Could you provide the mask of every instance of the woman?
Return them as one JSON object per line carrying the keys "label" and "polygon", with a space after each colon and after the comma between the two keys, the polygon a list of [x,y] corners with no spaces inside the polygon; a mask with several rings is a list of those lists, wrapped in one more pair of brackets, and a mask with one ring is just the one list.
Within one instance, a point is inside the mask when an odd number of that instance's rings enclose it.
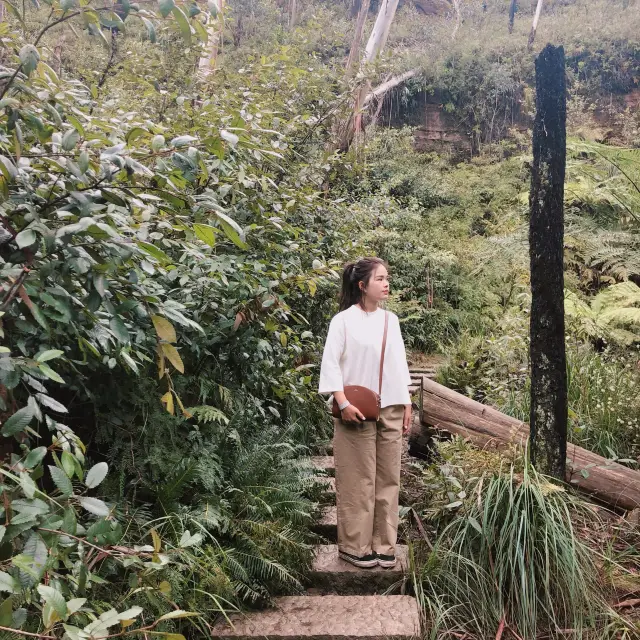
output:
{"label": "woman", "polygon": [[[363,258],[346,266],[343,273],[339,312],[331,321],[323,355],[320,375],[319,394],[332,393],[341,411],[341,419],[334,419],[334,454],[335,458],[339,557],[356,566],[366,568],[378,566],[389,568],[396,565],[395,550],[398,522],[398,501],[402,439],[402,434],[408,431],[411,419],[410,378],[403,341],[397,316],[379,307],[389,296],[389,279],[385,263],[377,258]],[[349,403],[343,391],[345,385],[360,385],[378,393],[381,354],[386,313],[388,322],[388,331],[382,377],[380,418],[377,422],[365,420],[358,407]]]}

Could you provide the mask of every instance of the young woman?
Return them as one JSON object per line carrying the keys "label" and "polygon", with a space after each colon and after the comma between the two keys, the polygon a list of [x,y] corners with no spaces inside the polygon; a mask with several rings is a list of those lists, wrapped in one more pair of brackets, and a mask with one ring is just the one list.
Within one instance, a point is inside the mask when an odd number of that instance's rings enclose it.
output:
{"label": "young woman", "polygon": [[[320,375],[319,394],[332,393],[341,411],[341,419],[334,419],[334,450],[336,481],[339,556],[355,566],[366,568],[378,566],[389,568],[395,566],[402,435],[408,431],[411,419],[410,378],[403,341],[397,316],[379,307],[389,296],[389,279],[385,263],[377,258],[363,258],[344,267],[340,300],[340,311],[331,321],[323,355]],[[380,364],[386,313],[388,322],[388,329],[382,378],[380,419],[366,422],[358,407],[349,403],[343,391],[345,385],[360,385],[378,393]]]}

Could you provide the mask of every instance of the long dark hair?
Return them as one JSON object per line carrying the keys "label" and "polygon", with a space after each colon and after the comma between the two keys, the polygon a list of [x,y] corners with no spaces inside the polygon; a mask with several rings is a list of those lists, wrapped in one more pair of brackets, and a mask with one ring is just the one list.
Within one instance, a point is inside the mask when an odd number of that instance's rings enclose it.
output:
{"label": "long dark hair", "polygon": [[365,257],[348,264],[344,268],[342,278],[342,286],[339,298],[339,310],[343,311],[362,301],[363,293],[359,285],[360,282],[367,286],[374,271],[381,265],[387,267],[386,263],[382,259],[375,257]]}

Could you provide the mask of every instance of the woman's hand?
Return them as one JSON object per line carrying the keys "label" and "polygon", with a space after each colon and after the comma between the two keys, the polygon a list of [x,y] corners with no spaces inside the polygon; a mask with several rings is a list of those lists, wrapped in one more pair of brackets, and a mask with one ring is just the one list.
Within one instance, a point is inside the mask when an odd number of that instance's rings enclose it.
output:
{"label": "woman's hand", "polygon": [[407,434],[410,429],[412,421],[412,406],[412,404],[405,405],[403,420],[403,434]]}
{"label": "woman's hand", "polygon": [[341,418],[344,422],[351,423],[360,423],[365,420],[365,416],[361,413],[359,409],[352,404],[351,404],[341,411]]}

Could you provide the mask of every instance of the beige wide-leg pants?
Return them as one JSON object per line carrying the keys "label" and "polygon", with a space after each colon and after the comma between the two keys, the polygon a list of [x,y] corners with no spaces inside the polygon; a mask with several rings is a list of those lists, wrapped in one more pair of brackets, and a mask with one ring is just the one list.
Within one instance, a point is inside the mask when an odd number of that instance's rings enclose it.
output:
{"label": "beige wide-leg pants", "polygon": [[360,557],[373,552],[386,555],[395,555],[398,523],[398,503],[402,441],[403,405],[392,405],[382,409],[379,421],[352,425],[334,418],[334,452],[336,483],[338,546],[341,551]]}

